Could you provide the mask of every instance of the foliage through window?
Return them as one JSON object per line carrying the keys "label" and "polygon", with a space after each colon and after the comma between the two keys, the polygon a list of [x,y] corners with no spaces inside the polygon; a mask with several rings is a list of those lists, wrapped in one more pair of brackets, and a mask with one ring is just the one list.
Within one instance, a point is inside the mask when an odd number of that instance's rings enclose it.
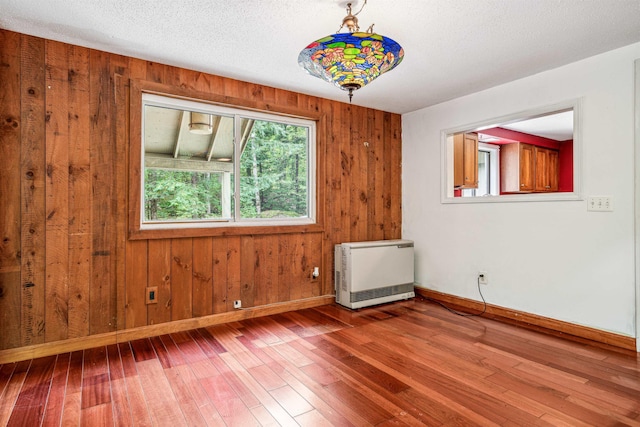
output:
{"label": "foliage through window", "polygon": [[155,228],[201,226],[309,224],[315,220],[315,125],[313,121],[246,111],[147,94],[143,94],[143,109],[142,156],[143,168],[141,228]]}

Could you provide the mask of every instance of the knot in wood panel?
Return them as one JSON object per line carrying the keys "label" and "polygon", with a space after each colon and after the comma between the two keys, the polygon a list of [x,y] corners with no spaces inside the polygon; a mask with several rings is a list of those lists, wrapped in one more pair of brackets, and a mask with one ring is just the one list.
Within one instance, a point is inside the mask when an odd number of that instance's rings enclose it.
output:
{"label": "knot in wood panel", "polygon": [[175,256],[174,255],[174,260],[178,266],[186,270],[190,270],[191,267],[189,263],[183,263],[181,259],[179,257]]}

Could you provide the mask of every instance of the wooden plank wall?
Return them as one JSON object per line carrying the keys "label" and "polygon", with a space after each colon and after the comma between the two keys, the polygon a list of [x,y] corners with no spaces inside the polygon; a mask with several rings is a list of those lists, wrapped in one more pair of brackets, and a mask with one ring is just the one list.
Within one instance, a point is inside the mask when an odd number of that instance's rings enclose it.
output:
{"label": "wooden plank wall", "polygon": [[[233,311],[234,299],[241,299],[246,307],[296,300],[333,293],[333,245],[339,242],[401,238],[401,123],[398,115],[309,96],[0,30],[0,199],[2,203],[0,231],[0,350]],[[325,197],[317,205],[324,213],[324,228],[320,232],[134,240],[127,239],[128,187],[128,79],[138,79],[308,111],[310,115],[326,112],[326,138],[317,144],[323,162]],[[145,305],[145,287],[158,286],[158,304]],[[310,273],[315,265],[321,267],[320,279],[313,279]]]}

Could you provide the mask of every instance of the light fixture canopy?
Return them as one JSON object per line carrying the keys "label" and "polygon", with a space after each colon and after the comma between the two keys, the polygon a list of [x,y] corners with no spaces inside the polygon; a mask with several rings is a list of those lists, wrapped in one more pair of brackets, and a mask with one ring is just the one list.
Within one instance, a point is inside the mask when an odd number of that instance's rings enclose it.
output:
{"label": "light fixture canopy", "polygon": [[[350,102],[354,91],[368,84],[382,74],[391,70],[401,63],[404,56],[404,50],[397,42],[387,37],[374,33],[372,24],[366,32],[360,32],[357,17],[366,4],[365,0],[361,9],[356,14],[352,13],[351,3],[347,3],[347,15],[344,19],[337,33],[322,38],[313,42],[300,52],[298,59],[298,64],[310,74],[333,84],[348,92]],[[345,27],[349,29],[347,33],[338,32]]]}
{"label": "light fixture canopy", "polygon": [[196,112],[190,112],[189,132],[195,134],[204,135],[208,135],[212,134],[213,130],[213,118],[211,114],[202,113]]}

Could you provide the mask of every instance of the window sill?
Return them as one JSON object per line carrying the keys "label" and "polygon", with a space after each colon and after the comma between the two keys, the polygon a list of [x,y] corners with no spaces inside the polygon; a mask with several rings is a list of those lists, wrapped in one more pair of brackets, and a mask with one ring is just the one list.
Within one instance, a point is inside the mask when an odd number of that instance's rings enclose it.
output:
{"label": "window sill", "polygon": [[237,226],[215,227],[183,228],[157,229],[129,229],[129,240],[139,240],[160,239],[181,238],[204,237],[233,236],[257,235],[276,234],[305,233],[324,232],[324,227],[320,224],[306,224],[302,225],[293,225]]}

